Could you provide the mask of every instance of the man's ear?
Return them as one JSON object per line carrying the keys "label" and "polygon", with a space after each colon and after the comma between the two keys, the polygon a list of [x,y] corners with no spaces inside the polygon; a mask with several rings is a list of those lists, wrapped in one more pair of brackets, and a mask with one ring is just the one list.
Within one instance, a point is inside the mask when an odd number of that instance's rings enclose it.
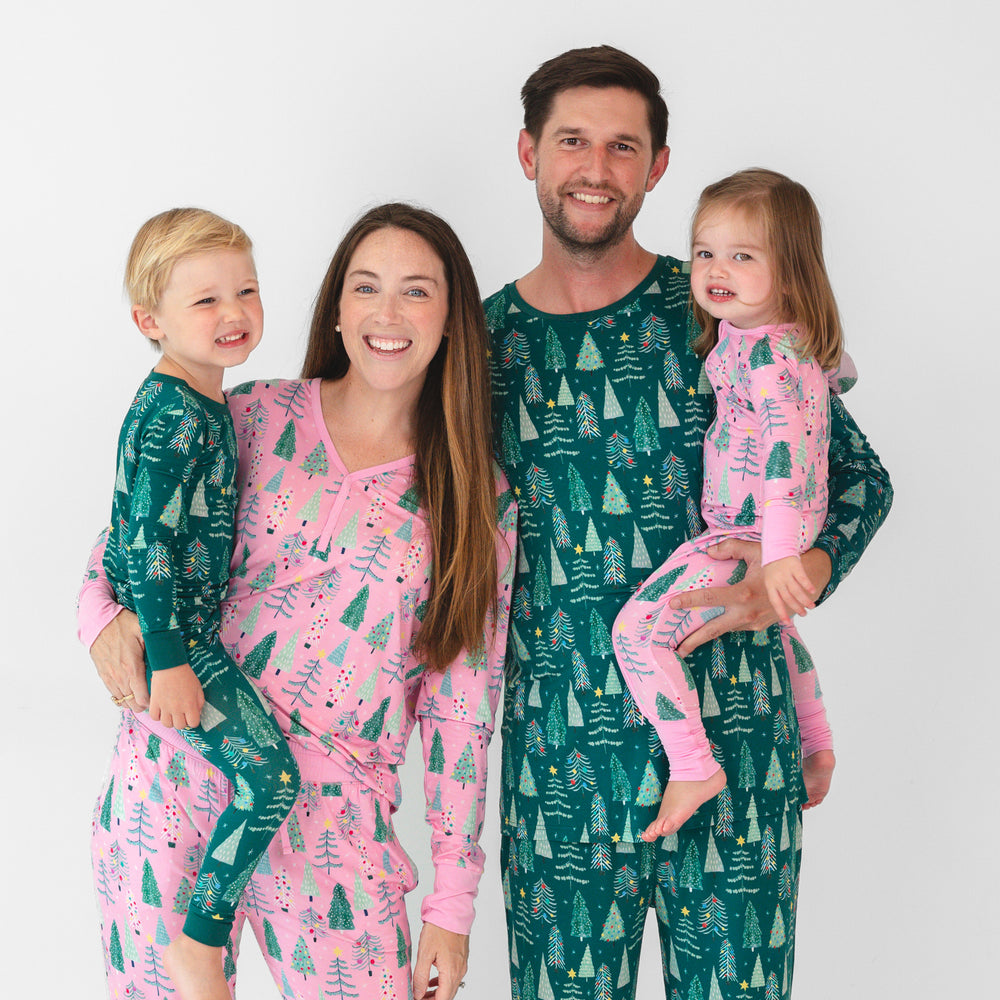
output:
{"label": "man's ear", "polygon": [[519,134],[517,144],[518,159],[527,180],[534,181],[536,172],[535,164],[536,156],[534,138],[523,128]]}
{"label": "man's ear", "polygon": [[154,341],[159,341],[163,335],[160,330],[153,314],[142,306],[136,305],[132,307],[131,314],[133,321],[143,335],[148,339]]}
{"label": "man's ear", "polygon": [[647,193],[651,192],[662,177],[666,170],[669,162],[670,150],[669,146],[665,146],[655,154],[647,180],[645,190]]}

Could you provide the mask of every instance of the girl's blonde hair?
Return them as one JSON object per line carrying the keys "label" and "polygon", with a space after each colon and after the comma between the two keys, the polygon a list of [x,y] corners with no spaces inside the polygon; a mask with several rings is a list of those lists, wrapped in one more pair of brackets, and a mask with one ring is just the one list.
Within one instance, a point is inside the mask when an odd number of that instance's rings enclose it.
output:
{"label": "girl's blonde hair", "polygon": [[156,215],[144,223],[133,240],[127,260],[124,285],[131,304],[153,312],[158,306],[175,264],[183,258],[202,253],[228,249],[252,253],[252,241],[241,227],[209,211],[197,208],[175,208]]}
{"label": "girl's blonde hair", "polygon": [[[795,323],[797,329],[796,345],[802,356],[814,358],[825,369],[835,368],[839,363],[842,350],[842,329],[838,311],[823,259],[820,216],[814,202],[805,187],[776,172],[759,167],[738,172],[704,188],[692,220],[692,239],[708,213],[721,209],[731,209],[743,212],[748,220],[762,227],[765,248],[773,262],[773,279],[778,295],[780,323]],[[693,342],[693,349],[701,356],[707,355],[718,341],[718,321],[694,301],[693,312],[702,332]]]}

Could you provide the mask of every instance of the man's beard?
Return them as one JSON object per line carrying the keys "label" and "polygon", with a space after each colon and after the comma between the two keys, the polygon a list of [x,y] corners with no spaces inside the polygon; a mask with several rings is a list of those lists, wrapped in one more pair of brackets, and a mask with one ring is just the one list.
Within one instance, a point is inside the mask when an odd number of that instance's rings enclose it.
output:
{"label": "man's beard", "polygon": [[604,253],[621,243],[629,232],[643,202],[643,194],[639,193],[629,201],[624,201],[620,192],[607,188],[603,189],[617,202],[614,215],[601,229],[582,231],[568,220],[561,198],[562,192],[552,196],[537,188],[537,195],[544,221],[563,248],[574,257],[592,260],[600,258]]}

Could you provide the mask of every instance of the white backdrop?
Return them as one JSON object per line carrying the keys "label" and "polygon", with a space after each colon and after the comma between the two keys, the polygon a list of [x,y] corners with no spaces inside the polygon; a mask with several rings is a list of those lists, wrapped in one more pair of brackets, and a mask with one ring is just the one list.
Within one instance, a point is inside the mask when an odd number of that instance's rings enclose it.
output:
{"label": "white backdrop", "polygon": [[[971,2],[712,3],[633,2],[375,3],[36,2],[5,12],[0,57],[3,118],[0,329],[5,363],[3,404],[4,653],[8,736],[0,746],[3,882],[9,913],[1,943],[4,996],[97,999],[105,995],[87,849],[91,808],[115,729],[115,713],[74,635],[74,596],[89,544],[108,515],[118,421],[152,356],[129,321],[119,288],[127,245],[141,220],[171,205],[200,204],[239,221],[255,239],[266,312],[265,341],[234,379],[298,372],[310,306],[333,247],[358,210],[384,199],[413,199],[448,217],[466,243],[486,294],[535,265],[540,247],[538,205],[515,160],[520,84],[541,61],[565,49],[608,41],[632,52],[659,73],[671,111],[671,166],[639,217],[641,243],[684,256],[688,215],[702,185],[744,165],[772,166],[807,184],[824,214],[829,265],[862,381],[847,401],[893,475],[897,498],[889,523],[840,593],[803,625],[822,672],[840,763],[830,799],[806,820],[795,997],[968,996],[995,988],[997,782],[989,733],[996,722],[996,532],[973,498],[998,491],[994,398],[998,238],[995,7]],[[501,1000],[507,995],[495,783],[485,843],[488,853],[465,997]],[[426,874],[418,753],[412,752],[400,829]],[[249,935],[240,961],[243,1000],[277,996]],[[639,997],[663,995],[651,926],[640,974]]]}

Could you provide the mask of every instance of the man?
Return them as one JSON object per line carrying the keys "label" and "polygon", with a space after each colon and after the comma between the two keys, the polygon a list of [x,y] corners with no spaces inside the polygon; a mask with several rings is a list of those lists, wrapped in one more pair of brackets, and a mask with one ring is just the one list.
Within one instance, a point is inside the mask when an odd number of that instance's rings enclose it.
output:
{"label": "man", "polygon": [[[616,665],[608,633],[630,592],[684,539],[700,532],[701,448],[714,403],[699,360],[691,350],[687,265],[642,249],[633,235],[632,221],[668,166],[667,113],[654,73],[626,53],[604,46],[567,52],[541,65],[521,90],[526,117],[517,150],[524,175],[535,183],[543,218],[542,259],[536,268],[485,302],[491,331],[497,451],[520,506],[520,547],[512,610],[503,730],[503,878],[514,999],[632,997],[647,906],[657,910],[667,996],[725,997],[763,986],[767,1000],[790,994],[803,789],[796,720],[777,629],[752,633],[776,620],[763,595],[755,546],[725,549],[751,563],[745,579],[727,591],[700,591],[687,605],[725,604],[727,610],[680,646],[699,692],[706,729],[729,781],[677,834],[648,845],[638,835],[655,816],[669,768],[655,733],[635,707]],[[817,591],[829,592],[856,559],[886,514],[892,493],[885,471],[842,407],[834,403],[829,527],[804,559]]]}

